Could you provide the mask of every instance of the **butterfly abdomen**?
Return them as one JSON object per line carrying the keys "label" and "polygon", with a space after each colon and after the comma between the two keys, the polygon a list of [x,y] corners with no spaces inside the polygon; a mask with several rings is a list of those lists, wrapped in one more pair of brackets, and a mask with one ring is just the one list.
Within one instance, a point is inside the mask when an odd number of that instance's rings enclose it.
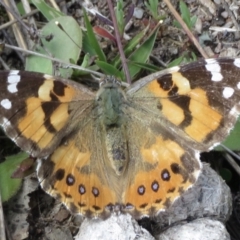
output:
{"label": "butterfly abdomen", "polygon": [[128,151],[126,129],[125,125],[126,121],[125,116],[122,110],[124,102],[126,101],[126,97],[124,93],[120,88],[115,79],[108,79],[101,87],[98,93],[96,98],[98,107],[98,111],[102,132],[104,133],[102,137],[106,147],[107,156],[110,162],[110,163],[117,175],[122,175],[122,174],[126,168],[128,161]]}

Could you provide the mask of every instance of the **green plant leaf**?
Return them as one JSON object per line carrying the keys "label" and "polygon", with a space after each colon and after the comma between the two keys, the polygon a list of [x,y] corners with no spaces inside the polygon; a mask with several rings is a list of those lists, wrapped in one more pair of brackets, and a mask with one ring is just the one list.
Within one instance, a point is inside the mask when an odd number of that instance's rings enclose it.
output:
{"label": "green plant leaf", "polygon": [[139,68],[147,70],[153,72],[159,71],[161,70],[160,68],[153,65],[152,64],[144,63],[129,61],[130,63],[134,65],[139,67]]}
{"label": "green plant leaf", "polygon": [[[96,38],[95,33],[94,33],[91,25],[88,19],[86,12],[84,10],[84,19],[87,31],[87,40],[88,40],[90,45],[95,51],[95,52],[97,55],[100,61],[102,61],[106,62],[106,57],[99,44]],[[85,50],[84,48],[84,52],[87,53]]]}
{"label": "green plant leaf", "polygon": [[[191,17],[190,12],[185,2],[181,1],[180,0],[180,4],[179,4],[181,16],[183,20],[190,30],[191,29],[194,27],[194,26],[196,22],[197,18],[196,16]],[[181,25],[175,20],[174,19],[173,23],[176,27],[181,28]]]}
{"label": "green plant leaf", "polygon": [[87,31],[83,31],[82,34],[83,32],[83,37],[82,50],[85,54],[89,54],[91,56],[95,56],[97,55],[95,50],[92,46],[89,40],[89,35],[88,37]]}
{"label": "green plant leaf", "polygon": [[145,4],[147,8],[150,12],[150,13],[154,19],[158,21],[159,20],[158,11],[158,0],[151,0],[147,1],[149,2],[145,1]]}
{"label": "green plant leaf", "polygon": [[23,6],[22,2],[18,2],[17,4],[17,8],[19,13],[21,16],[25,14],[26,14],[25,10]]}
{"label": "green plant leaf", "polygon": [[[149,26],[148,26],[142,31],[141,31],[136,35],[125,45],[123,50],[126,57],[128,57],[133,51],[143,38],[146,34],[149,28]],[[112,64],[116,67],[118,68],[120,66],[121,62],[120,55],[118,54],[111,63]]]}
{"label": "green plant leaf", "polygon": [[[132,62],[145,63],[146,63],[152,51],[155,41],[159,27],[157,27],[146,41],[137,49],[136,50],[128,59],[132,61]],[[139,67],[134,64],[130,62],[129,64],[128,62],[128,66],[131,78],[133,79],[134,76],[141,71],[141,67]]]}
{"label": "green plant leaf", "polygon": [[22,179],[11,178],[11,177],[13,173],[17,168],[21,162],[27,158],[28,158],[28,154],[27,154],[23,152],[9,157],[8,156],[6,160],[0,164],[0,190],[3,203],[4,202],[8,200],[14,195],[15,195],[20,188],[21,186]]}
{"label": "green plant leaf", "polygon": [[[42,32],[41,30],[43,36],[49,36],[51,33],[54,37],[49,41],[42,39],[43,47],[38,47],[37,52],[47,55],[50,55],[54,57],[69,63],[74,61],[76,63],[79,57],[81,51],[82,41],[82,34],[81,29],[77,22],[71,17],[60,17],[55,19],[51,21],[43,27]],[[40,57],[35,55],[31,55],[26,58],[26,70],[32,71],[39,72],[52,75],[53,74],[54,66],[51,60]],[[68,78],[72,73],[72,69],[68,68],[61,68],[59,69],[61,77]],[[56,20],[60,24],[67,33],[67,34],[62,30],[55,24]]]}
{"label": "green plant leaf", "polygon": [[168,66],[168,68],[175,66],[186,64],[197,60],[197,58],[194,52],[186,52],[184,53],[183,54],[183,55],[169,63]]}
{"label": "green plant leaf", "polygon": [[182,56],[178,57],[178,58],[173,60],[173,61],[168,64],[168,68],[180,65],[182,62],[184,58],[184,56]]}
{"label": "green plant leaf", "polygon": [[122,0],[118,0],[117,2],[117,6],[115,11],[117,22],[119,32],[122,37],[124,33],[125,24],[124,19],[123,5],[123,1]]}
{"label": "green plant leaf", "polygon": [[[99,67],[95,64],[90,66],[90,54],[85,54],[83,59],[82,62],[81,67],[82,67],[86,69],[94,71],[98,71],[99,69]],[[72,79],[76,78],[80,76],[89,75],[89,72],[77,69],[73,69]]]}
{"label": "green plant leaf", "polygon": [[123,73],[116,68],[111,64],[105,63],[107,62],[99,61],[97,59],[96,63],[103,72],[107,75],[112,75],[120,79],[123,79],[123,75],[124,77]]}
{"label": "green plant leaf", "polygon": [[47,1],[41,0],[31,0],[31,1],[36,7],[44,16],[48,21],[50,21],[56,18],[63,16],[66,16],[61,12],[60,12],[53,8],[49,6],[46,2]]}
{"label": "green plant leaf", "polygon": [[[234,151],[240,151],[240,118],[239,118],[235,126],[232,131],[231,131],[229,135],[224,142],[221,143],[230,149]],[[225,151],[221,146],[218,146],[214,149],[216,150]]]}
{"label": "green plant leaf", "polygon": [[188,27],[191,28],[191,19],[190,12],[185,2],[181,1],[180,2],[180,6],[179,6],[180,8],[181,16],[186,24],[187,24]]}
{"label": "green plant leaf", "polygon": [[195,25],[197,20],[197,16],[192,16],[191,19],[191,27],[192,29]]}

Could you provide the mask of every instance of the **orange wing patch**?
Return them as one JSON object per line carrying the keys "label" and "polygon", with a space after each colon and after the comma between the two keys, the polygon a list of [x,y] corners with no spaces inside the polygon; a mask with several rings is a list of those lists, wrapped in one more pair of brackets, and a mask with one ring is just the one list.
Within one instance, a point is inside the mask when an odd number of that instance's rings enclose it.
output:
{"label": "orange wing patch", "polygon": [[[88,150],[81,152],[75,144],[74,140],[62,144],[50,157],[49,161],[51,161],[54,166],[54,168],[49,179],[53,180],[52,188],[47,188],[45,189],[49,194],[59,198],[72,212],[84,214],[89,217],[97,216],[105,218],[110,213],[111,207],[116,204],[117,201],[115,193],[92,171],[90,163],[91,154]],[[50,185],[42,181],[42,187]],[[66,169],[62,167],[66,165]]]}
{"label": "orange wing patch", "polygon": [[181,160],[184,156],[185,152],[178,144],[170,140],[164,140],[160,137],[157,137],[155,143],[148,148],[142,148],[141,151],[142,157],[144,162],[152,163],[152,169],[144,169],[136,173],[134,180],[127,189],[124,195],[124,201],[126,205],[131,205],[135,206],[135,211],[140,212],[144,215],[151,215],[157,213],[159,209],[164,209],[170,205],[181,193],[191,187],[196,180],[200,171],[200,167],[193,172],[185,168]]}
{"label": "orange wing patch", "polygon": [[46,101],[52,101],[54,100],[53,95],[61,102],[68,102],[72,100],[75,97],[76,93],[75,89],[72,86],[68,85],[65,84],[59,81],[54,81],[54,78],[50,79],[48,79],[43,82],[43,83],[39,88],[38,92],[38,96],[43,102]]}
{"label": "orange wing patch", "polygon": [[37,143],[39,148],[42,149],[46,148],[50,143],[54,137],[56,132],[61,130],[66,124],[69,118],[69,102],[75,97],[76,93],[74,88],[68,85],[64,84],[60,82],[56,82],[48,79],[44,81],[42,85],[39,87],[38,96],[36,97],[31,97],[27,98],[25,102],[26,106],[26,114],[19,120],[18,124],[18,128],[21,133],[21,135],[28,139],[30,139],[36,143]]}
{"label": "orange wing patch", "polygon": [[[178,72],[171,75],[171,80],[168,80],[166,89],[164,89],[164,82],[161,87],[157,80],[153,81],[148,84],[148,89],[154,96],[158,97],[161,105],[161,112],[167,119],[169,121],[178,126],[183,123],[186,118],[187,118],[189,114],[192,118],[190,123],[182,129],[191,137],[191,138],[198,142],[203,142],[209,134],[216,130],[220,125],[223,116],[216,109],[212,108],[208,100],[206,93],[203,89],[198,88],[192,89],[190,87],[189,81]],[[184,107],[176,104],[176,99],[182,97],[189,98],[189,104]],[[182,100],[180,99],[178,103]]]}
{"label": "orange wing patch", "polygon": [[192,90],[187,94],[189,95],[191,99],[189,109],[193,118],[191,124],[187,127],[185,128],[185,132],[191,137],[198,142],[200,142],[204,141],[204,140],[208,134],[216,130],[220,125],[220,123],[223,117],[218,111],[212,108],[209,104],[207,96],[205,91],[199,88],[195,88],[197,89]]}
{"label": "orange wing patch", "polygon": [[44,138],[43,137],[44,135],[47,131],[46,127],[43,125],[44,121],[45,115],[41,107],[41,100],[37,98],[31,97],[26,100],[27,111],[25,116],[20,119],[18,124],[18,128],[23,136],[29,139],[29,138],[33,141],[38,142],[39,147],[42,148],[46,147],[52,139],[54,134],[50,133],[46,134]]}

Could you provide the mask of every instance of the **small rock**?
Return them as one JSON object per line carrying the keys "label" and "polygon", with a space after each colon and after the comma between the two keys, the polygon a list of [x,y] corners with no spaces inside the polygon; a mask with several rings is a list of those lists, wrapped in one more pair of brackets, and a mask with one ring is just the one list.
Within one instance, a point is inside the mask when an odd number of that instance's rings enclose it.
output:
{"label": "small rock", "polygon": [[134,11],[133,16],[138,19],[142,19],[144,11],[142,11],[144,10],[138,7],[137,7],[133,9],[135,10]]}

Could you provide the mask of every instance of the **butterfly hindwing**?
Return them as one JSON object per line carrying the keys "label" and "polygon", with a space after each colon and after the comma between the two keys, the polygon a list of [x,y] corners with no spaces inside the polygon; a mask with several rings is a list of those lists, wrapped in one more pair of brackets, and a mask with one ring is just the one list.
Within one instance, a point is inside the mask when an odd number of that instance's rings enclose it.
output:
{"label": "butterfly hindwing", "polygon": [[135,114],[131,116],[128,123],[129,159],[129,163],[126,186],[124,190],[123,200],[126,211],[130,212],[136,218],[141,218],[143,215],[148,216],[153,216],[158,212],[167,208],[185,191],[195,183],[200,173],[201,165],[199,158],[199,152],[187,146],[180,139],[176,139],[167,125],[163,125],[160,114],[154,118],[148,113],[140,108],[135,108]]}

